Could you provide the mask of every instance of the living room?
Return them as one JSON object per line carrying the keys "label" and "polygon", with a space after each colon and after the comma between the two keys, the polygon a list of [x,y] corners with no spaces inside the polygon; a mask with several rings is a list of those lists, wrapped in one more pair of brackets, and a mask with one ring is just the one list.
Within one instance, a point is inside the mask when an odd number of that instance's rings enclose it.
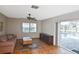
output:
{"label": "living room", "polygon": [[[11,48],[8,46],[2,48],[2,46],[1,46],[0,50],[1,48],[0,52],[1,51],[0,53],[7,54],[7,53],[10,54],[75,54],[75,52],[69,50],[62,47],[59,47],[58,45],[58,41],[60,37],[59,34],[58,27],[60,22],[65,21],[74,21],[74,20],[78,21],[79,17],[79,6],[72,6],[74,5],[68,6],[60,6],[46,5],[48,6],[40,5],[17,5],[19,6],[15,5],[0,5],[0,29],[1,27],[0,32],[0,38],[1,36],[0,41],[2,38],[2,41],[5,41],[6,38],[2,36],[5,36],[5,34],[8,38],[9,39],[14,38],[11,40],[16,39],[16,44],[14,40],[14,44],[8,42],[7,41],[6,46],[7,44],[12,44],[11,47]],[[24,41],[26,39],[28,39],[26,40],[31,39],[31,42],[27,43],[29,42],[24,42],[24,46],[23,43],[23,38],[25,37]],[[44,36],[46,37],[44,38],[43,36],[41,41],[40,39],[41,39],[41,35]],[[6,45],[5,44],[4,44],[1,41],[0,46],[2,43],[2,45]],[[11,35],[15,37],[8,37],[9,36]],[[35,20],[34,21],[33,18],[31,17],[34,17]],[[30,18],[31,20],[30,20],[29,21],[29,16]],[[50,39],[48,42],[49,37]],[[33,29],[33,30],[31,29],[32,27]],[[12,45],[14,46],[12,48]],[[45,39],[47,40],[42,40]],[[16,48],[15,46],[16,45]]]}

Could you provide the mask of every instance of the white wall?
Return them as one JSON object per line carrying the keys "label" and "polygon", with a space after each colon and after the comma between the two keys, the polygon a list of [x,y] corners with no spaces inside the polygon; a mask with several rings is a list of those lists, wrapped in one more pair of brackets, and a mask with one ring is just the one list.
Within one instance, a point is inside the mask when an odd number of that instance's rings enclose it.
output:
{"label": "white wall", "polygon": [[[44,20],[42,22],[43,26],[42,24],[43,28],[42,26],[43,29],[42,30],[43,33],[46,33],[54,36],[54,42],[56,42],[57,38],[56,40],[56,21],[58,23],[64,21],[75,21],[73,20],[78,21],[79,21],[79,11],[75,11],[77,12],[74,12],[62,15],[55,17]],[[58,31],[57,30],[57,32],[58,32]],[[54,44],[55,44],[56,43],[54,43]]]}
{"label": "white wall", "polygon": [[54,32],[54,27],[55,25],[53,24],[55,23],[50,20],[46,20],[42,22],[43,26],[42,24],[43,28],[42,26],[42,32],[45,33],[53,35],[54,34],[53,30]]}
{"label": "white wall", "polygon": [[[16,18],[10,18],[7,20],[7,25],[6,26],[7,26],[6,32],[7,34],[17,34],[18,38],[22,38],[23,36],[32,36],[32,38],[39,38],[39,34],[41,32],[41,22],[40,21],[36,21],[35,23],[37,23],[37,32],[36,33],[24,33],[22,32],[22,24],[23,22],[29,22],[26,19],[16,19]],[[34,22],[34,21],[33,22]]]}
{"label": "white wall", "polygon": [[6,18],[7,19],[4,15],[0,13],[0,22],[3,22],[3,31],[0,32],[0,36],[1,35],[5,34],[5,31],[6,27],[5,29],[6,25],[5,27],[6,22]]}

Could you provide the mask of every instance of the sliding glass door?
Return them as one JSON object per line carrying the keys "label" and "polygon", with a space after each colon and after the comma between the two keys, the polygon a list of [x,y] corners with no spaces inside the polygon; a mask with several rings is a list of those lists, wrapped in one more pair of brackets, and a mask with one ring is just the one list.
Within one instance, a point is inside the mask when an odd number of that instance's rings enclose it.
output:
{"label": "sliding glass door", "polygon": [[60,34],[59,45],[60,45],[73,51],[79,53],[79,22],[71,21],[67,21],[65,22],[61,22],[60,25],[59,36]]}

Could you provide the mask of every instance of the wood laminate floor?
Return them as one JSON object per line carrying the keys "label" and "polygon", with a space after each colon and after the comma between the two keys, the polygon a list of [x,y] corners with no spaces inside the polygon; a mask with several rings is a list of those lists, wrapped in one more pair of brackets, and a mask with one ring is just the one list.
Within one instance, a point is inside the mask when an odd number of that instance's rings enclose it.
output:
{"label": "wood laminate floor", "polygon": [[31,43],[36,45],[36,48],[28,48],[27,46],[23,46],[22,44],[22,40],[17,40],[16,46],[14,52],[16,54],[74,54],[69,51],[61,47],[57,47],[52,45],[49,45],[43,42],[38,39],[34,39],[31,41],[33,42]]}

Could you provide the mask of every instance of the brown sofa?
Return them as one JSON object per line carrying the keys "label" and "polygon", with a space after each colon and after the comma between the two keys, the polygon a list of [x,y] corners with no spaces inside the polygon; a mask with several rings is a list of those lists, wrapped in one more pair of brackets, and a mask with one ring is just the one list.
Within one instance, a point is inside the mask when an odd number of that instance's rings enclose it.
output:
{"label": "brown sofa", "polygon": [[7,34],[5,35],[1,35],[0,38],[0,54],[5,53],[3,54],[8,53],[13,53],[14,52],[14,48],[16,43],[16,35],[12,34]]}

